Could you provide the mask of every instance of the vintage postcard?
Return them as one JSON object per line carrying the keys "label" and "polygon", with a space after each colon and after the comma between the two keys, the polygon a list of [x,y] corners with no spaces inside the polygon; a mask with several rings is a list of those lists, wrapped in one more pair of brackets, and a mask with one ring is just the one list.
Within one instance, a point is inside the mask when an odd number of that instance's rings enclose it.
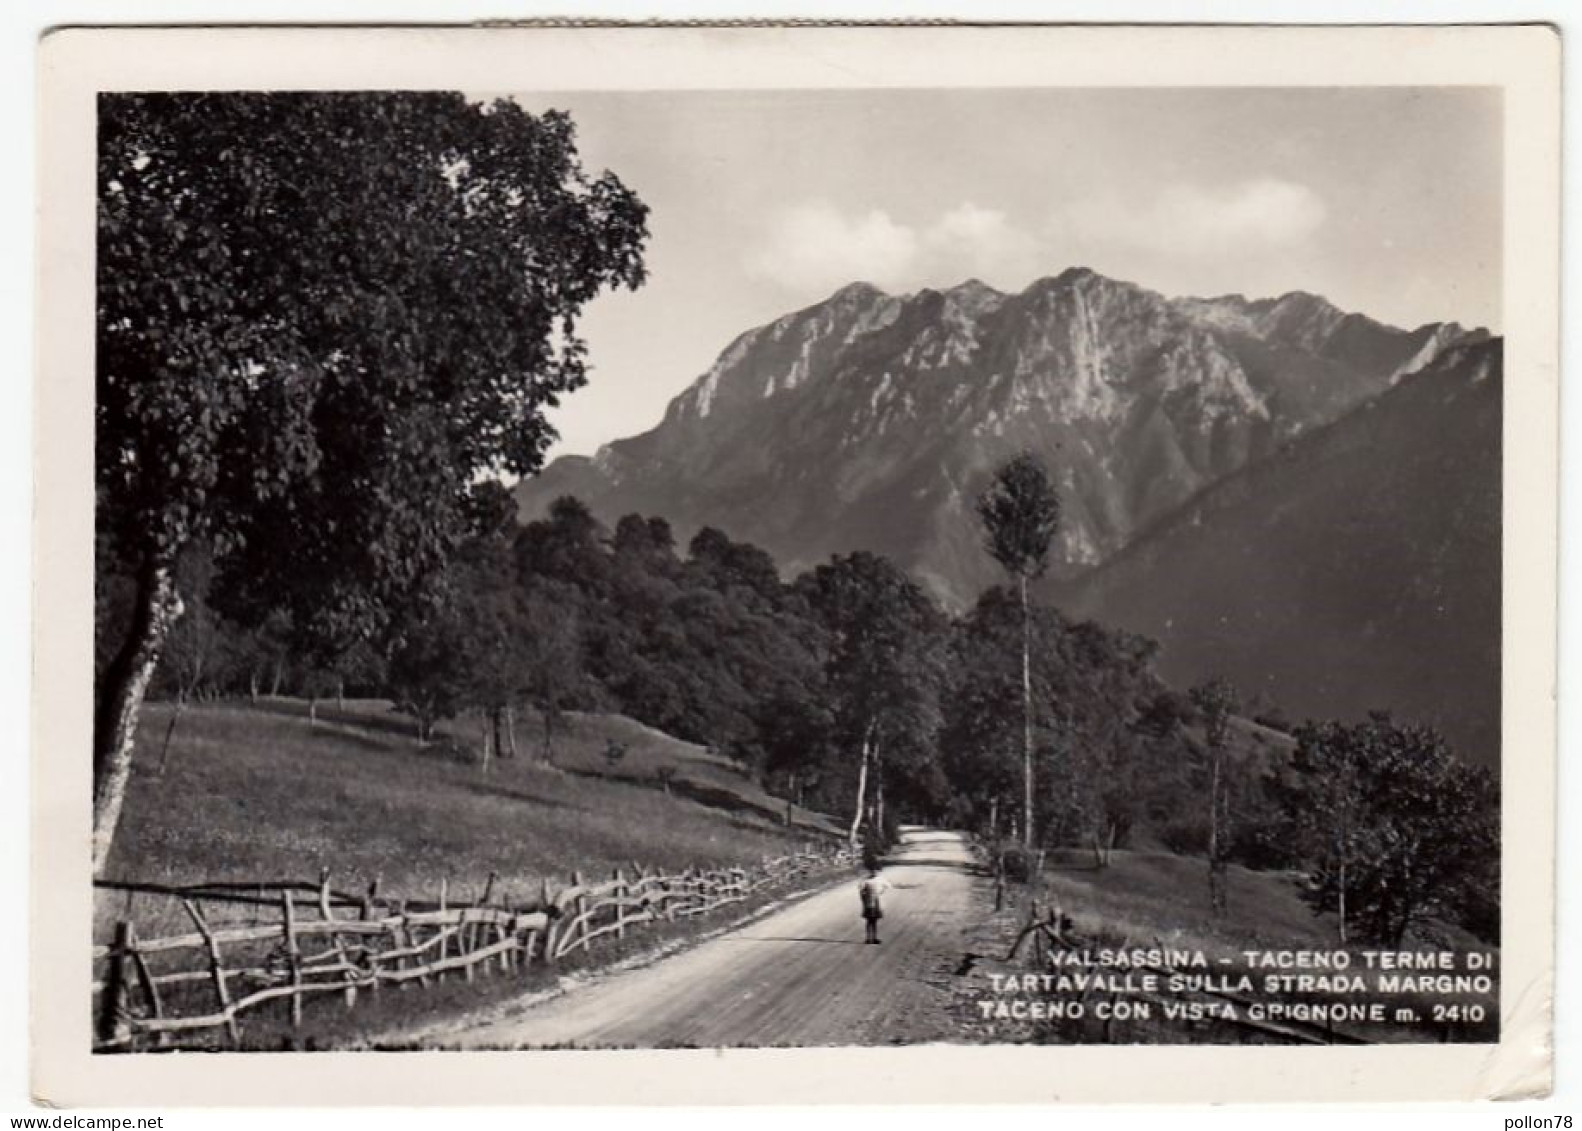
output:
{"label": "vintage postcard", "polygon": [[483,29],[65,29],[42,42],[42,230],[33,1028],[36,1095],[61,1105],[292,1102],[848,1102],[1467,1099],[1543,1095],[1551,1062],[1560,42],[1550,28],[603,27]]}

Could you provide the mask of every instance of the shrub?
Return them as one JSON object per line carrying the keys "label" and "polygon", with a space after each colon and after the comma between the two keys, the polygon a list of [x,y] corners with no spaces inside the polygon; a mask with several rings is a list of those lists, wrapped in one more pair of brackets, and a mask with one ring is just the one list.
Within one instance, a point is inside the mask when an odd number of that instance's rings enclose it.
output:
{"label": "shrub", "polygon": [[1200,856],[1207,852],[1209,837],[1208,816],[1200,814],[1180,814],[1170,819],[1160,826],[1158,835],[1160,840],[1170,852],[1183,856]]}
{"label": "shrub", "polygon": [[1007,881],[1020,884],[1026,884],[1032,879],[1033,867],[1033,860],[1030,854],[1020,845],[1009,844],[1001,847],[999,851],[1000,866],[1002,873]]}

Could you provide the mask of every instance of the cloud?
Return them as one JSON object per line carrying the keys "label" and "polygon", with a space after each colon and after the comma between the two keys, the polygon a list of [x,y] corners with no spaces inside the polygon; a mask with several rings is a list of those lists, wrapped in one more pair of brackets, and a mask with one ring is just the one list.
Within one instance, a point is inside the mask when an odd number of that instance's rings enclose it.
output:
{"label": "cloud", "polygon": [[864,215],[846,216],[827,202],[812,202],[789,208],[773,217],[763,239],[747,254],[745,267],[752,276],[775,281],[792,290],[829,290],[856,280],[870,281],[881,286],[893,286],[907,277],[918,255],[918,235],[909,227],[897,223],[883,210],[872,210]]}
{"label": "cloud", "polygon": [[771,216],[762,239],[746,254],[745,265],[749,274],[796,291],[827,291],[858,279],[894,290],[953,285],[975,275],[1002,284],[1025,281],[1037,258],[1037,239],[1014,225],[1002,211],[982,207],[969,200],[920,225],[901,224],[882,209],[849,216],[827,202],[804,203]]}
{"label": "cloud", "polygon": [[1211,188],[1190,184],[1164,186],[1155,196],[1138,204],[1111,197],[1082,199],[1057,211],[1050,225],[1052,235],[1091,244],[1108,244],[1174,254],[1200,254],[1205,252],[1273,249],[1298,245],[1317,231],[1327,218],[1327,208],[1321,197],[1305,185],[1273,178],[1259,178]]}
{"label": "cloud", "polygon": [[947,287],[974,276],[1003,289],[1018,289],[1041,274],[1053,274],[1074,263],[1101,268],[1124,264],[1135,251],[1181,258],[1267,253],[1300,245],[1318,231],[1328,216],[1324,201],[1308,186],[1274,178],[1256,178],[1213,187],[1187,183],[1168,184],[1137,200],[1111,195],[1082,198],[1058,209],[1044,231],[1027,231],[1002,211],[967,201],[917,223],[902,222],[883,209],[847,213],[828,201],[809,201],[769,214],[760,237],[743,255],[746,273],[800,295],[820,295],[859,279],[899,293],[925,286]]}
{"label": "cloud", "polygon": [[1003,212],[966,202],[942,215],[922,233],[921,241],[925,256],[919,274],[933,284],[952,285],[972,275],[1001,286],[1018,285],[1030,280],[1043,265],[1041,241],[1011,222]]}

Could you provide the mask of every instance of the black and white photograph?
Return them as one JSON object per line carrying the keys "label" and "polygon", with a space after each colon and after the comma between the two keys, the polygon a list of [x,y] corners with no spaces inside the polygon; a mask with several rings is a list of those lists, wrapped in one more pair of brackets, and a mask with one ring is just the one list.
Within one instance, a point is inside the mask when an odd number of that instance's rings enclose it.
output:
{"label": "black and white photograph", "polygon": [[[1524,928],[1514,883],[1551,874],[1550,825],[1512,814],[1549,796],[1553,727],[1510,700],[1512,646],[1552,666],[1552,574],[1512,573],[1511,485],[1549,476],[1553,439],[1513,434],[1513,395],[1553,414],[1552,339],[1519,336],[1513,288],[1550,277],[1513,254],[1510,91],[1495,81],[1178,81],[998,83],[731,83],[731,38],[821,33],[744,29],[689,41],[725,72],[708,85],[535,84],[533,68],[451,68],[452,85],[98,87],[92,91],[91,390],[91,681],[71,707],[89,744],[49,755],[76,764],[81,862],[50,874],[92,896],[76,939],[75,1056],[111,1066],[268,1061],[273,1053],[346,1054],[878,1048],[1279,1046],[1294,1058],[1382,1046],[1496,1046],[1532,1021],[1531,968],[1504,957]],[[1524,822],[1546,856],[1518,864],[1510,840]]]}

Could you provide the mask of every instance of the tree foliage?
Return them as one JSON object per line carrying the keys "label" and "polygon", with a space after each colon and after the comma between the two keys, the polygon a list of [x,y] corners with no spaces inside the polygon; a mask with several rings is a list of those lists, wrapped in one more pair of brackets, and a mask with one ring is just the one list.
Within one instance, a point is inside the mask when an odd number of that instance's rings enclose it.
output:
{"label": "tree foliage", "polygon": [[1042,576],[1048,567],[1051,543],[1058,529],[1060,518],[1059,498],[1042,462],[1033,453],[1023,452],[998,467],[990,485],[977,500],[976,507],[984,535],[986,549],[998,564],[1014,577],[1034,580]]}
{"label": "tree foliage", "polygon": [[201,538],[214,547],[216,606],[250,624],[284,610],[297,652],[330,657],[386,630],[397,612],[475,527],[477,485],[485,474],[535,471],[552,436],[543,411],[586,380],[584,347],[574,330],[579,310],[605,287],[640,285],[647,209],[613,174],[590,177],[579,167],[571,119],[555,112],[533,117],[510,101],[478,106],[456,93],[105,94],[99,102],[96,461],[100,527],[136,590],[127,637],[105,669],[95,744],[96,862],[102,864],[124,789],[137,706],[182,602],[170,570],[184,547]]}
{"label": "tree foliage", "polygon": [[[1143,737],[1136,729],[1144,707],[1164,692],[1151,668],[1154,644],[1141,637],[1066,618],[1056,609],[1033,605],[1028,629],[1035,788],[1043,818],[1037,841],[1046,846],[1088,844],[1103,861],[1114,847],[1125,844],[1149,797],[1158,774]],[[1018,755],[1022,742],[1020,644],[1023,629],[1019,596],[1006,588],[990,588],[958,626],[952,641],[952,680],[947,695],[940,752],[960,814],[969,824],[996,835],[1009,828],[1022,784]]]}
{"label": "tree foliage", "polygon": [[1430,727],[1396,724],[1387,713],[1375,713],[1362,723],[1310,722],[1298,728],[1291,780],[1280,786],[1286,810],[1295,817],[1308,879],[1305,895],[1315,911],[1344,912],[1348,938],[1399,948],[1409,932],[1437,918],[1497,931],[1497,915],[1491,922],[1483,907],[1497,889],[1499,850],[1499,809],[1496,783],[1488,771],[1458,762],[1441,736]]}

